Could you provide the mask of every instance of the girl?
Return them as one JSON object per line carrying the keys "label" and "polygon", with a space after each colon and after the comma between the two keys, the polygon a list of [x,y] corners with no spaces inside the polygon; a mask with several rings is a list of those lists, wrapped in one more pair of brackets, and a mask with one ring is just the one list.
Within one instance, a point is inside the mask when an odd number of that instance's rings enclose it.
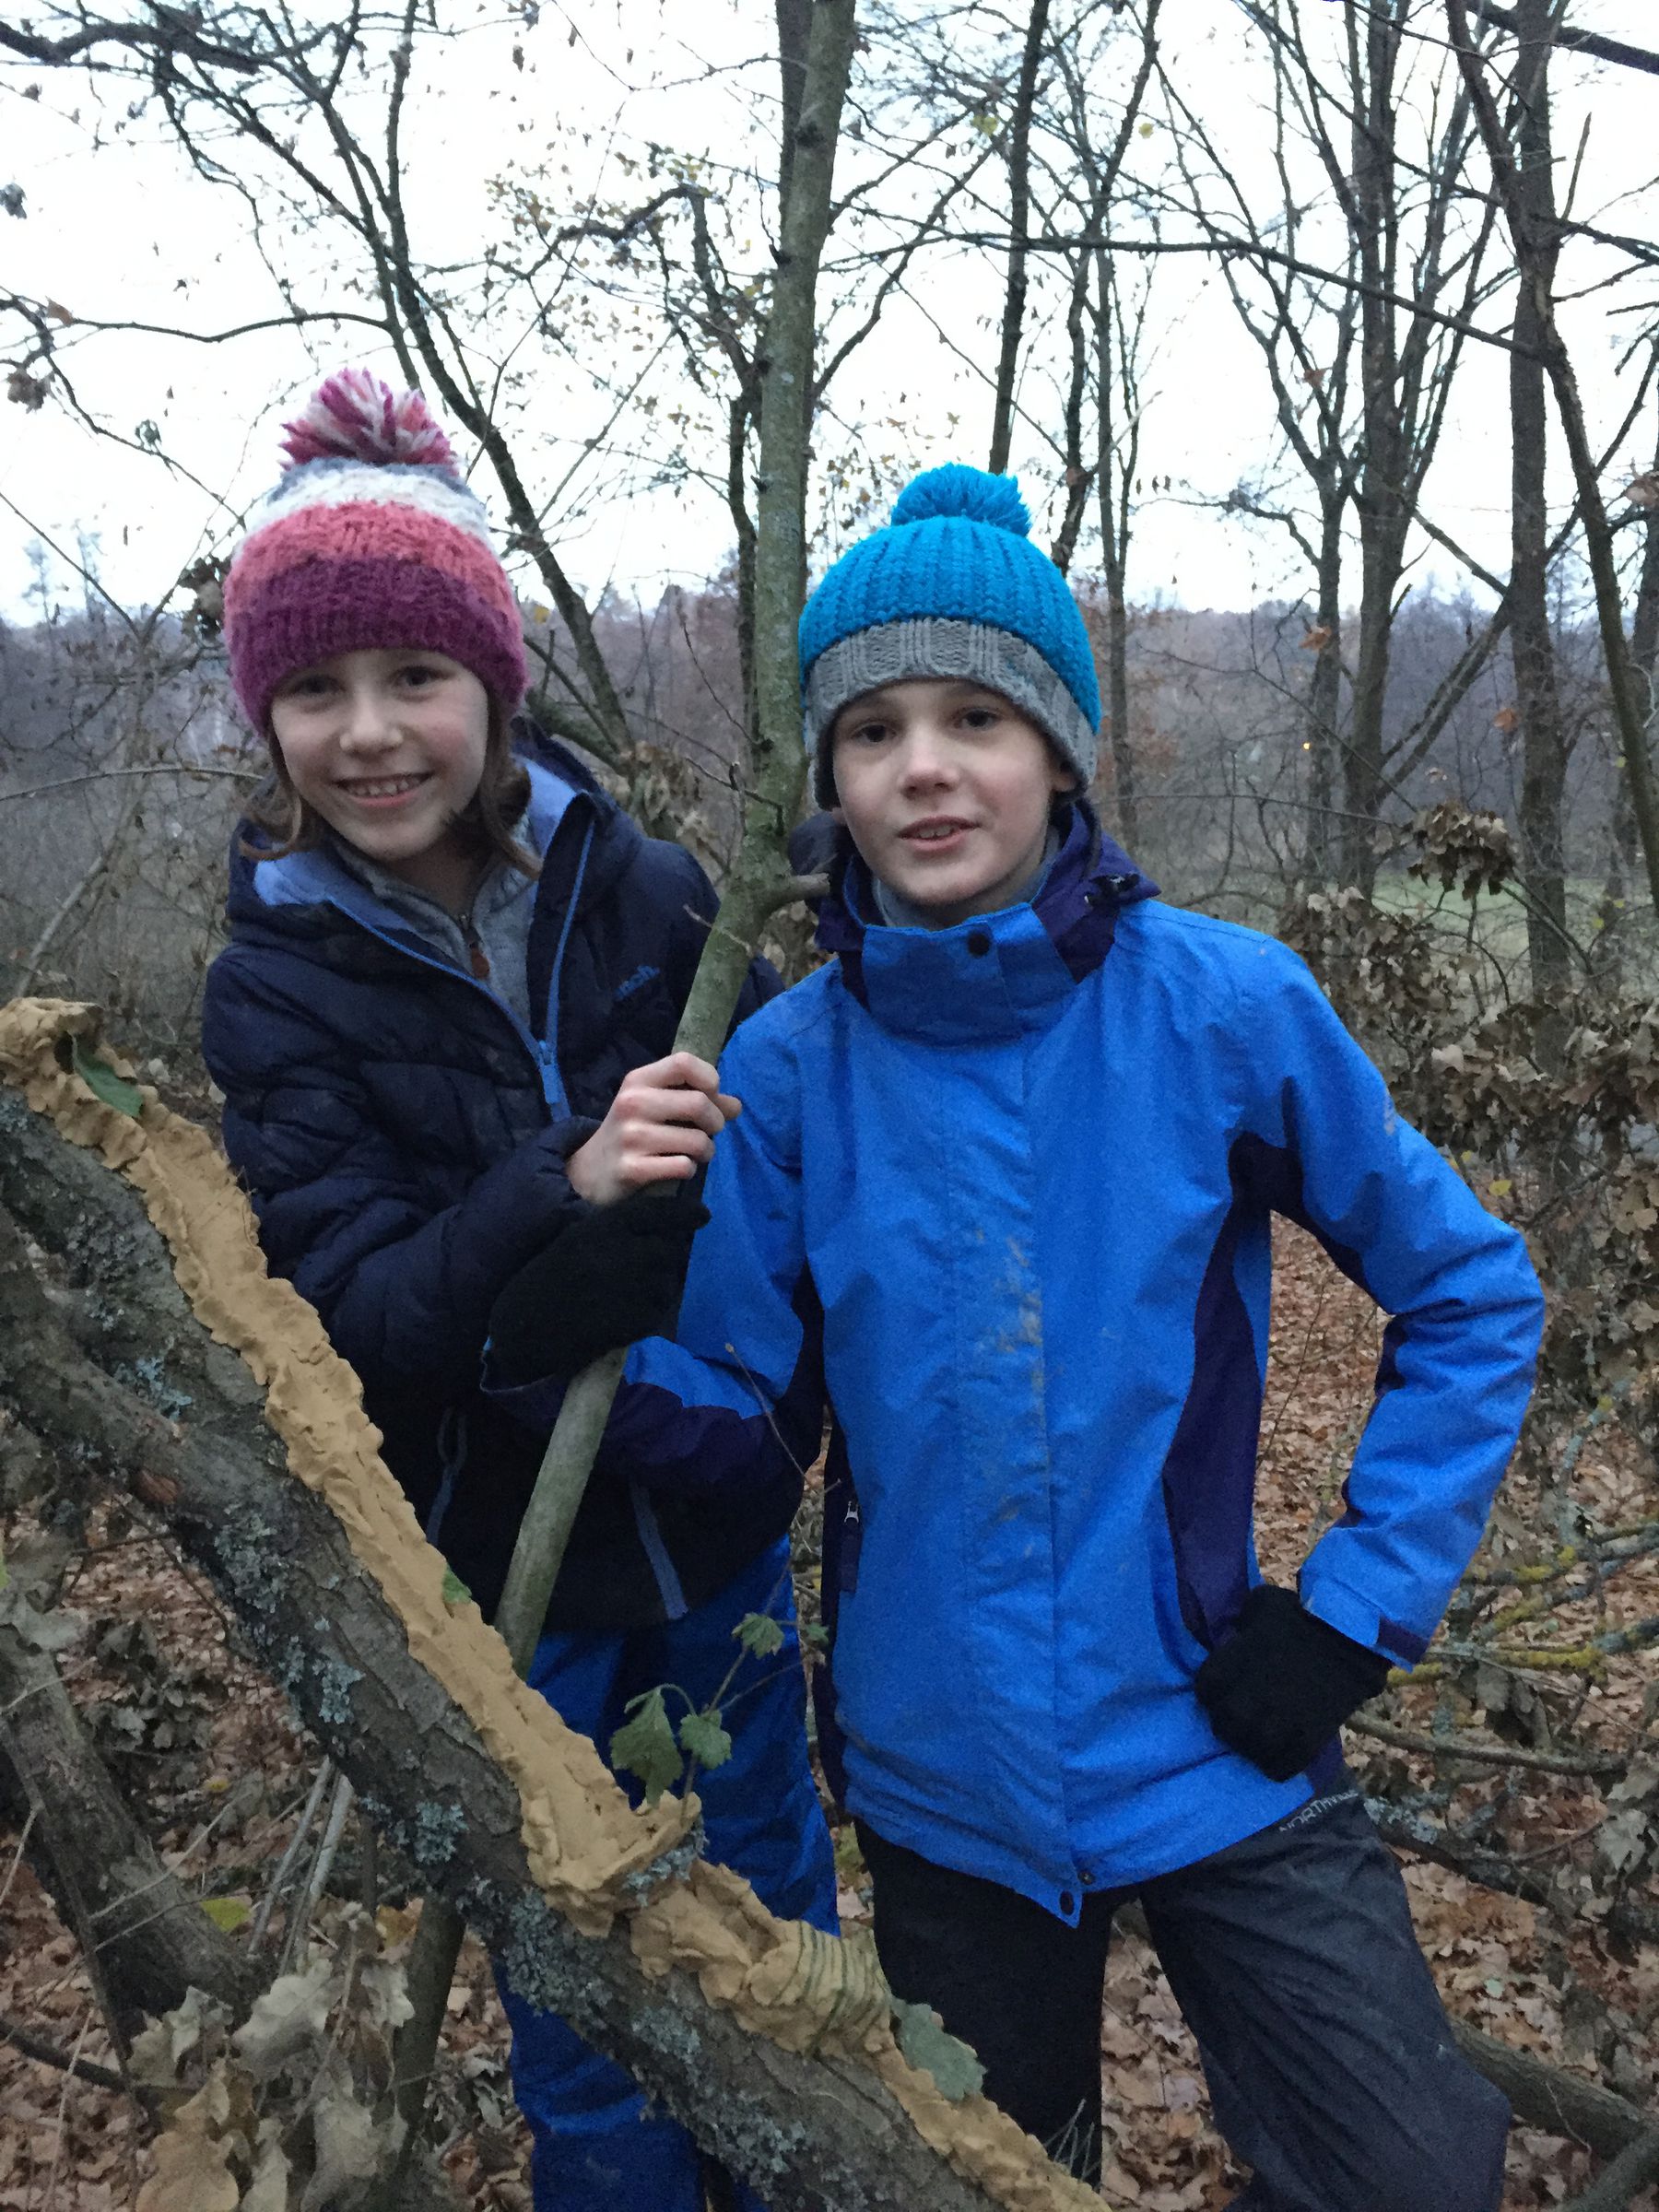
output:
{"label": "girl", "polygon": [[[645,838],[571,755],[515,717],[526,685],[520,616],[484,515],[421,398],[350,371],[325,382],[288,435],[286,473],[256,510],[226,579],[225,625],[233,688],[271,762],[232,851],[229,945],[209,971],[204,1014],[204,1054],[224,1098],[224,1144],[251,1194],[269,1264],[311,1300],[360,1381],[388,1462],[455,1571],[487,1611],[496,1601],[544,1441],[488,1406],[477,1385],[492,1302],[505,1283],[571,1228],[660,1182],[689,1184],[737,1101],[720,1097],[712,1068],[669,1047],[715,902],[700,868],[679,848]],[[631,1697],[665,1680],[712,1693],[734,1657],[733,1627],[788,1591],[786,1534],[800,1491],[794,1470],[735,1498],[660,1507],[639,1484],[594,1488],[578,1518],[529,1679],[572,1724],[606,1747]],[[708,2176],[684,2131],[648,2112],[631,2082],[565,2026],[507,1995],[518,2097],[535,2135],[535,2204],[572,2212],[701,2212]],[[792,1622],[783,1653],[754,1672],[731,1760],[700,1779],[710,1855],[743,1872],[772,1910],[834,1926],[832,1862],[807,1763]],[[640,1278],[672,1283],[681,1274],[701,1208],[652,1200],[608,1215],[649,1265]],[[627,1270],[602,1321],[629,1335],[672,1323],[672,1296],[630,1312]],[[741,1013],[772,994],[776,979],[758,962]],[[574,1359],[594,1314],[563,1316]]]}

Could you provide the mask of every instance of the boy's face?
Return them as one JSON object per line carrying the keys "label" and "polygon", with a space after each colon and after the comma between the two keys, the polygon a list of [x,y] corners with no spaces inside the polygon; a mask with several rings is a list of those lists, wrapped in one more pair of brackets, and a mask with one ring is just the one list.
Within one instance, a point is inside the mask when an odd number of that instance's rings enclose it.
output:
{"label": "boy's face", "polygon": [[929,678],[900,681],[863,695],[840,712],[830,735],[837,803],[832,814],[848,828],[864,861],[880,880],[944,927],[1015,903],[1041,865],[1053,795],[1077,787],[1077,780],[1039,729],[1001,695],[966,680]]}

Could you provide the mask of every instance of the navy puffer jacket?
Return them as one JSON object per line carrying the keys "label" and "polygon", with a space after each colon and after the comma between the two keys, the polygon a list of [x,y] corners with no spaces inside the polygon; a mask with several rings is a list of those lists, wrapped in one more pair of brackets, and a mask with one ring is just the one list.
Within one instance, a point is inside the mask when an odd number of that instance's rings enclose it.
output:
{"label": "navy puffer jacket", "polygon": [[[209,970],[204,1009],[204,1056],[224,1095],[223,1142],[253,1200],[268,1264],[317,1307],[335,1346],[359,1374],[390,1465],[436,1541],[488,1612],[497,1600],[544,1441],[484,1400],[477,1382],[491,1304],[511,1275],[583,1209],[566,1178],[565,1158],[604,1115],[624,1075],[668,1052],[716,901],[701,869],[680,847],[646,838],[562,747],[536,738],[527,835],[544,855],[526,953],[533,1029],[527,1031],[489,988],[451,965],[325,849],[255,864],[232,850],[229,945]],[[665,1502],[626,1482],[594,1483],[580,1512],[547,1618],[551,1629],[621,1629],[674,1618],[717,1589],[789,1525],[800,1491],[794,1475],[742,1495]],[[771,970],[759,962],[747,983],[740,1018],[778,988]]]}

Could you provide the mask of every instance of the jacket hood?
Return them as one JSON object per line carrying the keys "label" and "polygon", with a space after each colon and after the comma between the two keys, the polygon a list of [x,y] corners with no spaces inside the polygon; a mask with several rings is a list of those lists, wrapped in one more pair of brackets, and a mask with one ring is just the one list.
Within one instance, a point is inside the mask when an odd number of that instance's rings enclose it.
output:
{"label": "jacket hood", "polygon": [[937,1043],[992,1042],[1048,1027],[1077,985],[1098,969],[1111,948],[1119,918],[1126,908],[1157,896],[1158,888],[1103,830],[1087,801],[1075,801],[1067,811],[1060,847],[1032,900],[936,931],[877,924],[874,885],[862,858],[849,852],[835,870],[815,936],[821,948],[838,957],[848,989],[884,1027]]}

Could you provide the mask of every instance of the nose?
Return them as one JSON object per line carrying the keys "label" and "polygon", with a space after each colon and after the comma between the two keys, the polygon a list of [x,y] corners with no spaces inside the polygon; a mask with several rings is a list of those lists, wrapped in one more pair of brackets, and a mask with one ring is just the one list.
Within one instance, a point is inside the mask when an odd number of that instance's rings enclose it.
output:
{"label": "nose", "polygon": [[901,771],[902,784],[907,791],[924,791],[947,786],[954,782],[956,770],[952,751],[943,733],[923,724],[905,734]]}
{"label": "nose", "polygon": [[371,684],[352,685],[345,700],[346,712],[339,740],[343,749],[361,753],[377,753],[395,746],[399,739],[392,707],[382,687]]}

